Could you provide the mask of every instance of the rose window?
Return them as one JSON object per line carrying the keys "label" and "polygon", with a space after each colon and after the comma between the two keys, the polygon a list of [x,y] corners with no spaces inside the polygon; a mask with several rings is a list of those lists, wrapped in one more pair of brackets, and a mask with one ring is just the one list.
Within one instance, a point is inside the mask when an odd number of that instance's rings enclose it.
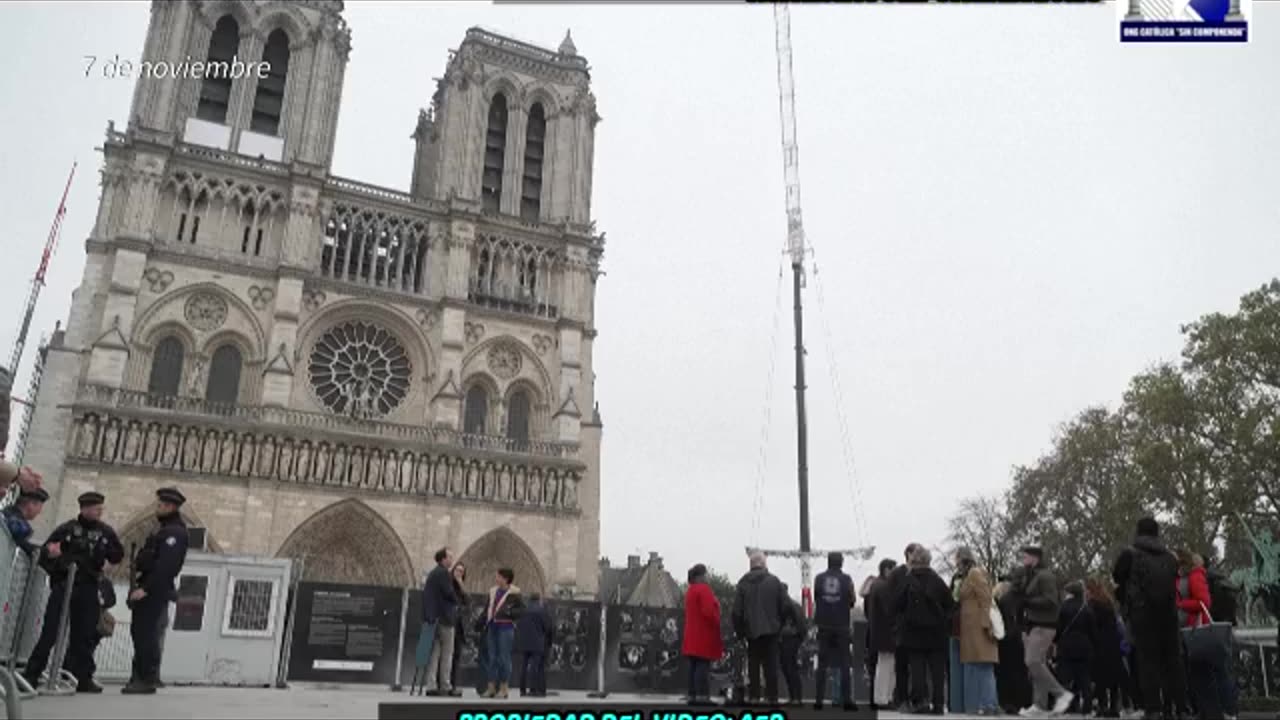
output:
{"label": "rose window", "polygon": [[400,341],[385,329],[369,323],[354,321],[338,325],[325,332],[315,344],[310,357],[309,370],[312,387],[320,402],[335,413],[363,419],[381,417],[395,409],[409,393],[412,364]]}

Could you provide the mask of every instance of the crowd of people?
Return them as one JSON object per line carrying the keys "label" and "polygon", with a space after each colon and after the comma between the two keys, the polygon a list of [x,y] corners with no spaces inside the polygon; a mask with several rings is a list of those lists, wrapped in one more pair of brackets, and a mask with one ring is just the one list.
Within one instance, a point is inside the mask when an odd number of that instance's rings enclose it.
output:
{"label": "crowd of people", "polygon": [[[76,693],[101,693],[104,689],[95,682],[95,652],[102,640],[114,633],[114,617],[110,611],[117,603],[116,591],[107,571],[125,561],[125,551],[113,527],[102,520],[107,498],[94,490],[78,495],[78,516],[56,526],[39,546],[32,541],[35,523],[50,499],[39,472],[0,461],[0,495],[17,486],[16,499],[0,513],[11,539],[47,574],[49,587],[39,636],[21,674],[32,688],[40,687],[48,670],[51,678],[66,670],[76,680]],[[156,492],[156,529],[148,535],[141,549],[130,560],[127,605],[132,614],[130,629],[134,652],[130,681],[123,689],[124,694],[154,694],[163,684],[160,677],[164,633],[167,627],[169,603],[176,601],[175,582],[184,565],[189,541],[180,510],[186,499],[176,488],[162,488]],[[65,655],[60,668],[48,668],[50,655],[64,631],[66,636]]]}
{"label": "crowd of people", "polygon": [[520,696],[546,696],[546,657],[551,647],[553,624],[539,594],[530,593],[526,602],[510,568],[500,568],[495,574],[494,584],[487,593],[485,609],[468,628],[471,598],[466,591],[466,569],[463,563],[455,561],[449,548],[442,548],[434,554],[435,565],[427,574],[423,588],[422,624],[415,656],[416,667],[414,685],[427,695],[461,697],[458,681],[461,655],[469,630],[475,635],[479,649],[478,660],[485,686],[480,694],[489,698],[508,698],[513,656],[520,659]]}
{"label": "crowd of people", "polygon": [[[1203,557],[1190,550],[1170,550],[1161,538],[1156,519],[1140,519],[1132,544],[1117,555],[1111,573],[1083,578],[1059,578],[1040,547],[1022,547],[1018,568],[997,578],[965,548],[959,548],[951,559],[955,572],[948,583],[934,568],[932,552],[917,543],[906,546],[903,564],[886,558],[856,592],[837,552],[830,555],[827,569],[814,580],[813,595],[817,653],[814,707],[821,708],[828,697],[827,680],[835,672],[834,702],[853,710],[851,652],[853,611],[861,597],[866,623],[865,660],[874,707],[938,716],[946,712],[988,716],[1050,717],[1071,714],[1101,717],[1192,718],[1215,720],[1236,717],[1237,694],[1231,671],[1231,630],[1236,612],[1234,597],[1221,576],[1206,569]],[[748,572],[738,582],[730,613],[733,635],[746,644],[745,701],[779,705],[779,674],[786,680],[789,705],[803,702],[797,651],[807,632],[805,614],[779,579],[768,571],[764,554],[750,555]],[[711,703],[709,666],[724,657],[720,604],[707,583],[707,567],[698,564],[689,571],[682,650],[689,665],[688,699],[691,704]]]}

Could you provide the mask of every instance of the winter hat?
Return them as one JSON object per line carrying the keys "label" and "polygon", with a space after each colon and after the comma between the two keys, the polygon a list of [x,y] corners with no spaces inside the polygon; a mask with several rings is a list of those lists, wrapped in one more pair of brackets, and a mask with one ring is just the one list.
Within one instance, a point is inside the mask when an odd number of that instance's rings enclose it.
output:
{"label": "winter hat", "polygon": [[1158,523],[1153,517],[1144,517],[1138,521],[1136,530],[1138,536],[1158,537],[1160,528]]}
{"label": "winter hat", "polygon": [[1084,585],[1079,581],[1072,581],[1066,585],[1064,589],[1067,595],[1077,598],[1082,597],[1084,592]]}
{"label": "winter hat", "polygon": [[976,564],[976,560],[972,551],[967,547],[961,547],[955,551],[955,559],[958,564],[967,563],[972,564]]}
{"label": "winter hat", "polygon": [[841,569],[843,565],[843,554],[835,551],[828,553],[828,568],[833,569]]}

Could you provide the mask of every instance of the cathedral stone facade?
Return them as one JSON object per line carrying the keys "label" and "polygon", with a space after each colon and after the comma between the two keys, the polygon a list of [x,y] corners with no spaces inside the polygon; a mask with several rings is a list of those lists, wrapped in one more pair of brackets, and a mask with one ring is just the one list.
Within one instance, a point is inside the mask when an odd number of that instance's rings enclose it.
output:
{"label": "cathedral stone facade", "polygon": [[[158,486],[177,484],[190,499],[184,510],[209,551],[300,558],[305,579],[405,587],[418,584],[437,547],[448,545],[469,565],[473,590],[488,586],[497,567],[512,566],[524,588],[577,596],[595,594],[598,579],[601,425],[593,391],[594,297],[604,242],[590,218],[594,128],[598,121],[587,65],[568,36],[555,52],[475,28],[467,31],[413,132],[414,164],[408,193],[333,176],[330,169],[350,38],[341,0],[153,2],[143,59],[157,66],[207,58],[200,79],[150,71],[137,81],[126,131],[107,126],[100,205],[66,330],[52,342],[24,460],[44,472],[58,520],[74,515],[77,495],[91,488],[107,494],[109,515],[129,544],[144,532]],[[235,73],[234,63],[266,63],[267,72]]]}

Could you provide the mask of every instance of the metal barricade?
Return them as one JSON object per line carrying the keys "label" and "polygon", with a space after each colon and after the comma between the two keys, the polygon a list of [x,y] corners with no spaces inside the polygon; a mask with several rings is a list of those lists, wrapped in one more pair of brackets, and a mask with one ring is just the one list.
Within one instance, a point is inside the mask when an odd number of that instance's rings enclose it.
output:
{"label": "metal barricade", "polygon": [[50,653],[48,669],[38,690],[41,695],[75,695],[78,680],[71,673],[63,668],[70,639],[70,625],[69,618],[77,567],[73,562],[69,568],[59,610],[57,634],[54,646]]}
{"label": "metal barricade", "polygon": [[7,719],[18,720],[22,717],[21,700],[34,694],[17,672],[15,654],[22,615],[21,608],[32,561],[6,531],[0,531],[0,577],[0,600],[3,604],[3,612],[0,618],[0,693],[3,697]]}

